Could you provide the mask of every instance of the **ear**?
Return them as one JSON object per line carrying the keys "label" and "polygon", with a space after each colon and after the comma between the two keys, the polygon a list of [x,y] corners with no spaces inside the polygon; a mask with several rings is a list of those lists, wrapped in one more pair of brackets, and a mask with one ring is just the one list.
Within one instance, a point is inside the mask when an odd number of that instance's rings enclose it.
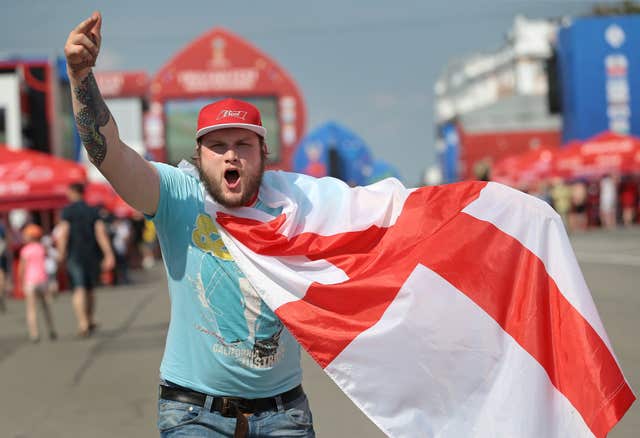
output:
{"label": "ear", "polygon": [[191,158],[194,163],[194,164],[198,165],[200,161],[201,144],[197,143],[194,149],[194,152]]}

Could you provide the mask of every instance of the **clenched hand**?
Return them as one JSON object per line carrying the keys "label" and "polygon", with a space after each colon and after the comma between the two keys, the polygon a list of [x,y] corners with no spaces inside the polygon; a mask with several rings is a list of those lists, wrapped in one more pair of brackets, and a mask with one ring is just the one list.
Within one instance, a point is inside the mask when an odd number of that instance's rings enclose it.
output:
{"label": "clenched hand", "polygon": [[94,12],[91,16],[78,25],[76,28],[71,31],[65,44],[64,51],[67,63],[69,74],[79,78],[85,76],[95,64],[99,53],[101,42],[101,28],[102,18],[100,12]]}

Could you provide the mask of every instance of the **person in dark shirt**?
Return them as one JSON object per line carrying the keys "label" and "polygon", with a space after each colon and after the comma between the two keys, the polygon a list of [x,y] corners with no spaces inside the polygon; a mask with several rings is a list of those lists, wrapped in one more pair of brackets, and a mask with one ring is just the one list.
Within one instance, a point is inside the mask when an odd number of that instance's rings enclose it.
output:
{"label": "person in dark shirt", "polygon": [[94,318],[95,310],[95,296],[94,289],[98,281],[101,270],[111,270],[114,265],[114,257],[104,222],[100,219],[97,210],[87,205],[83,200],[84,188],[83,184],[73,184],[68,191],[68,196],[71,203],[63,209],[59,235],[59,258],[66,261],[66,266],[73,292],[73,305],[78,324],[78,336],[85,337],[90,335],[96,325]]}

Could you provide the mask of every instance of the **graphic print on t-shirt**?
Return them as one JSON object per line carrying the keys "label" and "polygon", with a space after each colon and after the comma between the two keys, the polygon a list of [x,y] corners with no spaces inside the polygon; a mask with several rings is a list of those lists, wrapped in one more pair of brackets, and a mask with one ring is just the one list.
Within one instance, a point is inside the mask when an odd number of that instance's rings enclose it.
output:
{"label": "graphic print on t-shirt", "polygon": [[189,278],[196,290],[202,310],[201,315],[205,324],[195,324],[198,330],[213,337],[215,342],[212,348],[215,353],[233,357],[244,366],[255,368],[265,368],[272,367],[281,360],[284,354],[284,347],[279,341],[284,327],[277,317],[273,315],[246,278],[233,262],[231,255],[226,248],[211,217],[205,214],[199,214],[196,219],[192,236],[192,243],[199,249],[200,265],[195,278]]}

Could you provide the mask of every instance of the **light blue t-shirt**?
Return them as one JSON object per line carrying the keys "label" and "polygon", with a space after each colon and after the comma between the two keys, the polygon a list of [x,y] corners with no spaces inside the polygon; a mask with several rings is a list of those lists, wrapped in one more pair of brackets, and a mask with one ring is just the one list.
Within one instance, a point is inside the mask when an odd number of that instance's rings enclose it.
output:
{"label": "light blue t-shirt", "polygon": [[[151,218],[155,225],[166,269],[171,303],[171,318],[160,372],[161,378],[182,386],[213,395],[227,395],[254,398],[268,397],[288,390],[301,383],[300,346],[277,317],[258,296],[234,261],[220,238],[215,220],[205,212],[203,189],[198,179],[172,166],[154,162],[160,177],[160,197],[156,214]],[[278,214],[257,200],[255,207],[272,214]]]}

